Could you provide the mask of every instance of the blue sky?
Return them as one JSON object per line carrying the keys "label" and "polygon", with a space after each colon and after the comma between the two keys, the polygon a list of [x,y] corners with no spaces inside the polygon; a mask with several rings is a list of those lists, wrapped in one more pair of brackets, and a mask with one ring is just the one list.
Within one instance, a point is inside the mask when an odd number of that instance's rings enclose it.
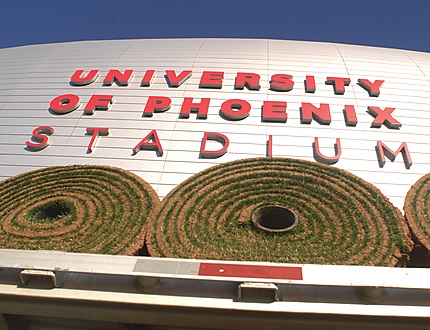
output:
{"label": "blue sky", "polygon": [[215,1],[201,0],[143,0],[137,1],[115,0],[76,0],[72,1],[60,0],[3,0],[0,9],[0,48],[34,44],[84,40],[116,39],[196,37],[265,38],[326,41],[416,50],[430,52],[430,0],[362,0],[358,1],[332,0],[265,0],[219,0]]}

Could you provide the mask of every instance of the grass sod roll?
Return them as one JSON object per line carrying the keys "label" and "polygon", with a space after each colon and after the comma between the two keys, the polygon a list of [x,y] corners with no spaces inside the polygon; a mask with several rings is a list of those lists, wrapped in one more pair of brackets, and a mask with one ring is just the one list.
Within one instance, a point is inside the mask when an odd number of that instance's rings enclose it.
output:
{"label": "grass sod roll", "polygon": [[39,250],[58,250],[72,252],[134,255],[143,247],[147,220],[159,203],[158,197],[150,185],[135,175],[127,171],[112,167],[104,166],[76,165],[63,167],[51,167],[26,173],[0,182],[0,219],[1,223],[0,248]]}
{"label": "grass sod roll", "polygon": [[[208,259],[264,261],[294,263],[369,265],[393,266],[403,262],[412,247],[408,229],[402,215],[376,187],[346,171],[325,165],[300,160],[279,158],[257,158],[235,161],[215,166],[195,175],[172,190],[163,200],[161,207],[153,216],[147,232],[148,250],[151,256]],[[297,214],[298,222],[292,229],[282,233],[268,230],[257,230],[251,219],[256,209],[269,206],[280,206]],[[270,223],[270,219],[264,219],[263,223]]]}
{"label": "grass sod roll", "polygon": [[424,247],[430,254],[430,216],[429,212],[430,194],[430,173],[429,173],[418,180],[410,189],[407,194],[405,199],[404,210],[406,220],[416,241]]}

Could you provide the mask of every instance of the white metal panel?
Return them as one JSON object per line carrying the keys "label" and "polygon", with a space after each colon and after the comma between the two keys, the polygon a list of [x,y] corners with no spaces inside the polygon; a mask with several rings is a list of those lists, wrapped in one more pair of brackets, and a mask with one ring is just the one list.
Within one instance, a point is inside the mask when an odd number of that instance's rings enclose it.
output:
{"label": "white metal panel", "polygon": [[[430,54],[402,50],[313,42],[270,40],[224,39],[165,39],[161,40],[129,40],[81,42],[19,47],[0,50],[0,176],[5,178],[39,167],[79,163],[86,164],[107,164],[131,170],[152,184],[161,197],[183,180],[210,166],[234,159],[265,156],[268,137],[273,135],[273,156],[299,158],[313,161],[312,145],[315,136],[320,139],[321,152],[332,156],[335,138],[340,138],[343,152],[340,160],[334,166],[348,170],[374,184],[401,209],[406,191],[420,177],[428,172],[430,161],[427,136],[430,123],[429,100]],[[231,140],[227,154],[217,159],[200,159],[199,152],[203,133],[214,131],[225,135]],[[379,166],[374,147],[379,139],[395,151],[402,142],[407,143],[413,162],[411,169],[406,168],[399,153],[394,162],[387,161],[383,169]],[[328,125],[321,125],[314,120],[309,124],[300,124],[300,109],[302,102],[309,102],[317,106],[322,103],[330,104],[332,122]],[[251,104],[250,117],[237,121],[226,120],[219,115],[221,104],[228,99],[243,99]],[[370,127],[374,118],[367,113],[367,106],[394,107],[393,117],[402,123],[401,129],[377,128]],[[265,100],[287,102],[288,119],[286,123],[261,122],[261,106]],[[82,101],[79,109],[66,115],[55,115],[49,112],[49,102],[57,96],[69,93],[78,95]],[[25,151],[25,141],[30,140],[33,129],[43,124],[55,128],[48,148],[38,152]],[[188,119],[178,117],[184,97],[192,97],[196,103],[202,98],[211,98],[207,119],[196,119],[196,114],[191,113]],[[83,115],[83,110],[92,94],[114,94],[115,100],[108,111],[97,111],[93,116]],[[132,156],[132,148],[152,130],[156,129],[165,153],[159,158],[154,152],[143,150]],[[134,76],[128,86],[103,86],[102,82],[109,69],[134,70]],[[162,96],[171,98],[171,109],[162,113],[156,113],[151,117],[143,117],[143,111],[149,96]],[[89,86],[76,87],[70,85],[70,78],[76,69],[100,69],[100,77]],[[260,74],[260,90],[234,90],[235,78],[239,71]],[[222,90],[198,88],[203,71],[224,71]],[[269,91],[271,76],[278,73],[293,75],[294,89],[288,92]],[[168,87],[165,77],[165,70],[193,70],[192,76],[177,88]],[[87,127],[109,127],[109,136],[99,138],[93,153],[87,154],[86,150],[90,137],[86,133]],[[372,97],[356,83],[359,78],[372,80],[381,79],[385,81],[379,97]],[[334,95],[333,86],[324,84],[329,76],[351,78],[350,86],[345,86],[345,95]],[[355,105],[358,121],[356,127],[346,127],[342,110],[346,104]],[[140,87],[140,81],[146,70],[156,70],[151,87]],[[306,75],[315,75],[316,93],[305,93],[304,80]]]}

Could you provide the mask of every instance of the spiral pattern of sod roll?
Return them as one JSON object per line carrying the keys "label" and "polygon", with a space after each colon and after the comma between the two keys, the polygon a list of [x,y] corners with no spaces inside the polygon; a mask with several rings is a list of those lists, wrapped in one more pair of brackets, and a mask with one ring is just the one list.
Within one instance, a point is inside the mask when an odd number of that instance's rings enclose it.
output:
{"label": "spiral pattern of sod roll", "polygon": [[159,203],[159,198],[149,184],[130,172],[116,168],[105,166],[75,165],[63,167],[51,167],[26,173],[0,182],[0,219],[1,223],[0,238],[0,248],[39,250],[58,250],[71,252],[134,255],[144,244],[146,221]]}
{"label": "spiral pattern of sod roll", "polygon": [[407,194],[405,199],[404,210],[406,220],[411,230],[413,235],[416,239],[416,241],[426,248],[430,253],[430,186],[430,173],[429,173],[418,180],[410,189]]}
{"label": "spiral pattern of sod roll", "polygon": [[[376,187],[346,171],[325,165],[301,160],[277,158],[255,158],[230,162],[215,166],[195,175],[177,187],[168,194],[148,225],[147,238],[148,250],[151,256],[208,259],[261,261],[296,263],[367,265],[394,266],[405,260],[413,245],[406,223],[402,215]],[[298,225],[286,233],[275,233],[258,230],[252,225],[251,216],[254,210],[267,205],[279,205],[294,211],[298,217]]]}

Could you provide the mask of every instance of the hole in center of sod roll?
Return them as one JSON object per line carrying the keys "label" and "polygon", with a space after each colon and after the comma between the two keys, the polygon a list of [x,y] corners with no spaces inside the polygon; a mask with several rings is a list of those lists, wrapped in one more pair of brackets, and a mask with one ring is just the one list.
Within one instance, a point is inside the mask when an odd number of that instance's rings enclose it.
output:
{"label": "hole in center of sod roll", "polygon": [[255,228],[268,232],[275,233],[281,233],[289,231],[296,227],[298,222],[298,218],[295,212],[285,207],[274,205],[268,205],[256,209],[252,214],[252,222]]}
{"label": "hole in center of sod roll", "polygon": [[66,203],[62,201],[54,201],[49,203],[48,203],[37,209],[32,216],[34,221],[42,223],[47,223],[56,221],[63,217],[71,214],[71,207]]}

